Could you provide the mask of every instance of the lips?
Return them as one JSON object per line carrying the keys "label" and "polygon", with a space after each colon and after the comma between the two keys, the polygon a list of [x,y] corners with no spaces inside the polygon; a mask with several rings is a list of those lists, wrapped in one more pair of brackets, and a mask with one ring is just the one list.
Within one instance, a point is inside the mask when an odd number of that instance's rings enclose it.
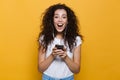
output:
{"label": "lips", "polygon": [[57,23],[55,24],[54,24],[56,29],[58,32],[62,32],[64,30],[65,26],[65,24],[63,23]]}
{"label": "lips", "polygon": [[58,27],[62,27],[64,24],[57,24]]}

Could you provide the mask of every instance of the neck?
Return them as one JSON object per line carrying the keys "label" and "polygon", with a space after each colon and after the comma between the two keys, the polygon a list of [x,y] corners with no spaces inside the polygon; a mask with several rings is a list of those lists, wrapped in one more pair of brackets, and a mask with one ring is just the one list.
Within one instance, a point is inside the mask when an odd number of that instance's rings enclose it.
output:
{"label": "neck", "polygon": [[63,33],[57,33],[56,38],[62,39],[63,37]]}

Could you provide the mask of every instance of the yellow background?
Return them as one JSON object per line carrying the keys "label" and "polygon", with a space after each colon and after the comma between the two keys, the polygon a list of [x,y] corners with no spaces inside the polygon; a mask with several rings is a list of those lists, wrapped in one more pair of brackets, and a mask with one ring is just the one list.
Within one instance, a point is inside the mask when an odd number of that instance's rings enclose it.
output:
{"label": "yellow background", "polygon": [[82,35],[84,36],[84,41],[82,46],[81,61],[81,71],[79,74],[75,75],[75,79],[78,80],[120,80],[120,0],[68,0],[0,0],[0,80],[41,80],[41,74],[38,72],[37,67],[38,52],[37,50],[38,46],[37,39],[40,29],[39,28],[41,15],[44,10],[51,5],[57,3],[64,3],[71,7],[76,13],[80,22]]}

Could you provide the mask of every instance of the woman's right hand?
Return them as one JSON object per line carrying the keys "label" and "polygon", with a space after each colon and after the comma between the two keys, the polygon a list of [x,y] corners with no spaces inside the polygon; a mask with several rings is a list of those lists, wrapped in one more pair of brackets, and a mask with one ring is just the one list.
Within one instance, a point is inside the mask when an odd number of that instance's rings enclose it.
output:
{"label": "woman's right hand", "polygon": [[57,52],[57,48],[55,46],[52,50],[52,55],[54,58],[58,55]]}
{"label": "woman's right hand", "polygon": [[57,49],[55,46],[52,50],[52,56],[55,58],[58,54],[59,56],[63,54],[64,51],[61,49]]}

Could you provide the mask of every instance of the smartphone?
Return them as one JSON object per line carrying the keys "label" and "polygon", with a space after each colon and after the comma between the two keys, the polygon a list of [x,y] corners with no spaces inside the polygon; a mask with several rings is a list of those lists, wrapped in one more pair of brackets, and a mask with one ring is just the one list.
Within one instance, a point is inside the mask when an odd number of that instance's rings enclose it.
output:
{"label": "smartphone", "polygon": [[62,49],[63,51],[64,46],[62,45],[56,45],[54,46],[58,49]]}

